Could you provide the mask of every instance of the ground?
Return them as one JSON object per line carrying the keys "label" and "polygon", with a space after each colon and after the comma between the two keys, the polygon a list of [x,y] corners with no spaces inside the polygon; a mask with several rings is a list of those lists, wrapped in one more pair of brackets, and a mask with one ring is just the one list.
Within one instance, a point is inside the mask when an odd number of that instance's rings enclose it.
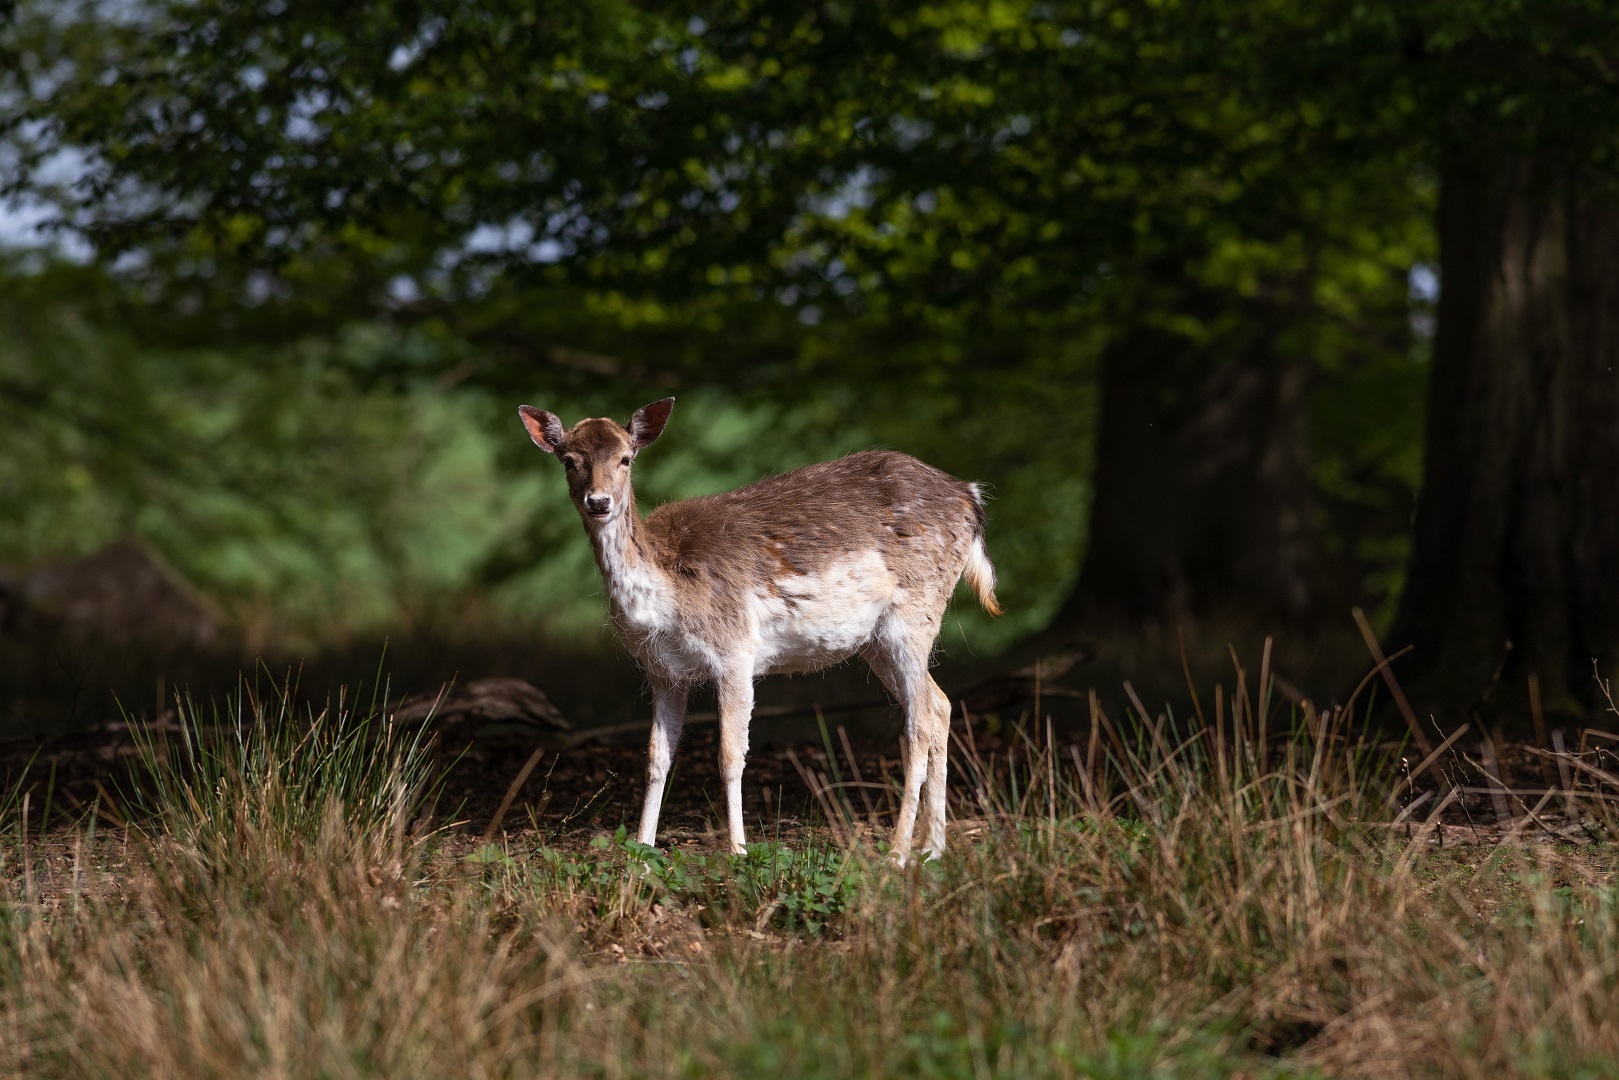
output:
{"label": "ground", "polygon": [[[512,740],[509,735],[482,741],[446,737],[436,756],[444,774],[439,816],[459,835],[482,836],[534,752],[541,755],[498,824],[499,832],[540,832],[550,843],[572,846],[639,821],[646,753],[644,732],[613,729],[610,733]],[[1401,789],[1400,802],[1411,822],[1423,822],[1440,803],[1435,843],[1482,843],[1502,838],[1590,840],[1570,819],[1555,788],[1587,777],[1571,772],[1561,781],[1555,758],[1531,743],[1492,739],[1487,753],[1480,738],[1468,731],[1442,751],[1431,766]],[[828,797],[844,799],[863,823],[876,827],[892,820],[902,771],[898,742],[854,736],[833,722],[821,741],[784,747],[767,745],[750,753],[743,790],[746,819],[753,838],[791,840],[826,819]],[[130,786],[129,765],[139,756],[127,726],[111,724],[82,735],[52,740],[28,740],[0,748],[0,764],[8,788],[21,782],[29,792],[34,828],[66,827],[100,799],[106,825],[123,822],[120,794]],[[717,725],[690,723],[679,747],[660,822],[660,842],[722,848],[724,792],[719,773]],[[1038,751],[1045,737],[992,715],[953,725],[953,746],[994,763]],[[1567,746],[1574,755],[1607,772],[1619,772],[1619,739],[1592,728]],[[1404,741],[1371,737],[1364,745],[1373,752],[1397,754],[1408,771],[1422,762]],[[1085,733],[1055,739],[1059,761],[1087,753]],[[952,797],[958,801],[964,793],[959,759],[952,775]],[[1282,730],[1268,740],[1273,748],[1284,747],[1290,736]]]}
{"label": "ground", "polygon": [[[237,733],[166,724],[157,733],[114,728],[7,752],[5,765],[36,780],[0,822],[0,1076],[441,1077],[589,1076],[1289,1077],[1306,1076],[1604,1077],[1619,1074],[1619,913],[1611,743],[1592,731],[1546,774],[1533,746],[1452,742],[1425,772],[1394,743],[1357,742],[1325,729],[1252,740],[1228,713],[1222,734],[1171,739],[1169,729],[1041,736],[984,713],[956,732],[950,849],[942,860],[898,868],[881,852],[898,773],[897,747],[828,730],[824,741],[755,751],[745,792],[756,844],[733,858],[722,840],[715,726],[693,723],[678,758],[659,851],[635,843],[624,828],[638,817],[644,751],[636,734],[553,736],[517,792],[513,783],[535,757],[534,741],[438,746],[414,760],[370,727],[278,727],[258,713]],[[132,775],[145,737],[168,763]],[[1573,808],[1547,779],[1575,773]],[[216,754],[175,767],[202,738]]]}

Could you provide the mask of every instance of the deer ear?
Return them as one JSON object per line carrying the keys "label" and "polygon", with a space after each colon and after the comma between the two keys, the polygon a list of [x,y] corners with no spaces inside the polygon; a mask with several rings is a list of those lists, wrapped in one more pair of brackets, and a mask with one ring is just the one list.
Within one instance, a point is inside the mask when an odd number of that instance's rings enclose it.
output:
{"label": "deer ear", "polygon": [[672,396],[647,405],[636,411],[631,420],[629,430],[636,450],[640,450],[658,439],[662,433],[672,412],[675,400]]}
{"label": "deer ear", "polygon": [[523,404],[519,409],[520,417],[533,442],[545,452],[554,454],[558,452],[563,439],[563,430],[560,420],[552,413]]}

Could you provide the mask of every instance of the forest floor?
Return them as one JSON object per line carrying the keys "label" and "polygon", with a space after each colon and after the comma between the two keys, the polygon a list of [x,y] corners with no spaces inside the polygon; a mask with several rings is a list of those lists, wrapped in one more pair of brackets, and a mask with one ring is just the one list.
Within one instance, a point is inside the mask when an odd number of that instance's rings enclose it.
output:
{"label": "forest floor", "polygon": [[[493,822],[501,833],[542,835],[552,845],[575,846],[639,821],[646,763],[645,732],[617,731],[521,740],[508,737],[445,743],[434,756],[442,788],[435,802],[452,834],[481,836]],[[1439,751],[1431,765],[1403,786],[1397,804],[1407,821],[1436,825],[1431,840],[1436,846],[1521,841],[1590,842],[1600,838],[1578,828],[1582,815],[1561,792],[1592,786],[1593,771],[1562,765],[1552,747],[1496,738],[1485,743],[1467,731]],[[755,837],[790,841],[825,826],[829,796],[874,830],[892,824],[902,770],[899,742],[854,735],[832,722],[814,744],[756,749],[749,755],[743,793],[745,816]],[[31,826],[37,833],[80,824],[87,810],[96,805],[105,825],[122,824],[121,794],[128,789],[141,750],[127,726],[117,723],[67,738],[0,744],[0,778],[31,793]],[[724,790],[719,770],[717,725],[696,722],[682,736],[660,819],[660,834],[684,845],[724,846]],[[995,768],[1044,752],[1047,735],[996,720],[965,725],[958,716],[951,731],[956,754],[967,753]],[[1594,727],[1568,747],[1568,758],[1619,776],[1619,737]],[[1402,741],[1374,738],[1354,745],[1409,771],[1422,757]],[[1077,758],[1106,756],[1107,743],[1090,752],[1083,733],[1053,739],[1054,756],[1072,770]],[[1294,736],[1283,729],[1269,736],[1270,754],[1279,755]]]}
{"label": "forest floor", "polygon": [[899,868],[883,853],[900,771],[897,746],[830,728],[814,743],[755,751],[745,778],[748,855],[725,855],[715,725],[692,724],[678,752],[656,851],[626,837],[639,813],[645,746],[635,732],[421,747],[353,721],[278,731],[262,713],[228,734],[182,718],[154,729],[119,727],[5,751],[0,761],[17,786],[0,819],[0,1076],[336,1076],[920,1075],[939,1076],[1605,1076],[1619,1074],[1619,822],[1613,737],[1591,730],[1558,756],[1533,745],[1458,737],[1425,764],[1400,746],[1304,729],[1258,739],[1250,717],[1198,735],[1033,732],[986,716],[954,732],[950,845],[943,860]]}

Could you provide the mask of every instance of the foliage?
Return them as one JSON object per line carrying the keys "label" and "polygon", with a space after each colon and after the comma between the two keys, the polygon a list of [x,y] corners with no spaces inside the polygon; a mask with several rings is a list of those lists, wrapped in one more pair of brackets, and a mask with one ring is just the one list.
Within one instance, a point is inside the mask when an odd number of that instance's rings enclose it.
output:
{"label": "foliage", "polygon": [[[1146,319],[1198,318],[1181,299],[1198,286],[1251,297],[1306,272],[1328,319],[1380,278],[1374,267],[1410,265],[1401,236],[1412,213],[1401,142],[1375,158],[1336,148],[1364,128],[1329,124],[1314,72],[1283,63],[1312,35],[1332,35],[1339,12],[1314,17],[1295,5],[945,4],[914,12],[880,5],[746,3],[565,6],[539,13],[507,5],[373,4],[335,9],[277,4],[157,3],[130,18],[21,19],[16,36],[35,60],[15,75],[13,189],[51,195],[41,166],[69,148],[87,156],[87,181],[57,194],[66,220],[114,253],[134,247],[224,264],[243,257],[295,283],[327,261],[356,268],[375,287],[408,273],[414,290],[460,299],[509,281],[585,284],[622,305],[648,297],[711,309],[728,301],[785,303],[813,321],[843,311],[898,325],[990,334],[978,348],[1016,355],[1016,340],[1096,318],[1100,300]],[[1186,276],[1182,283],[1140,273],[1159,262]]]}
{"label": "foliage", "polygon": [[[626,418],[647,389],[633,378],[588,381],[551,369],[499,386],[444,381],[443,368],[458,363],[471,370],[487,358],[478,346],[434,328],[362,321],[276,343],[205,346],[142,341],[122,286],[91,270],[59,266],[41,274],[14,270],[0,296],[0,339],[1,497],[13,509],[0,533],[0,564],[23,565],[82,554],[129,533],[141,535],[241,619],[254,646],[279,651],[427,624],[453,631],[475,619],[487,630],[535,628],[582,639],[595,637],[606,615],[591,555],[554,464],[533,453],[512,416],[519,401],[537,401],[571,419],[604,414]],[[904,379],[805,387],[790,395],[698,384],[681,392],[676,431],[637,471],[642,506],[738,486],[767,474],[875,445],[903,447],[961,474],[990,480],[995,502],[992,542],[1015,614],[997,625],[975,612],[961,612],[975,645],[992,648],[1038,626],[1054,604],[1053,587],[1070,575],[1083,509],[1087,385],[1052,394],[1033,377],[1002,382],[992,395],[987,372],[975,382],[918,392]],[[1030,454],[1019,423],[1029,397],[1068,403],[1051,453]]]}
{"label": "foliage", "polygon": [[[356,557],[340,576],[366,593],[341,605],[386,623],[388,594],[494,588],[507,610],[545,611],[552,627],[577,634],[600,619],[578,586],[591,575],[583,547],[540,502],[544,473],[498,470],[466,429],[501,422],[480,391],[509,402],[543,389],[550,408],[633,409],[650,380],[690,390],[707,390],[755,433],[707,482],[668,484],[649,467],[649,496],[710,490],[842,450],[885,443],[994,486],[992,544],[1015,618],[994,626],[966,613],[974,641],[995,649],[1047,621],[1077,572],[1089,503],[1097,357],[1141,324],[1169,330],[1214,365],[1270,341],[1294,364],[1351,374],[1407,357],[1405,269],[1429,255],[1425,194],[1405,157],[1328,154],[1312,97],[1278,104],[1256,76],[1292,8],[948,4],[915,12],[881,6],[743,4],[529,8],[424,4],[345,6],[155,3],[114,16],[91,5],[70,16],[24,5],[7,38],[25,61],[10,73],[11,190],[50,201],[119,265],[126,296],[109,318],[148,345],[246,343],[262,370],[299,370],[288,360],[366,316],[413,328],[362,351],[316,345],[325,373],[364,394],[405,390],[410,414],[440,378],[458,387],[431,411],[459,428],[468,470],[451,473],[462,504],[380,478],[382,443],[344,460],[374,463],[366,493],[398,492],[357,523],[369,535],[317,546]],[[1383,451],[1331,444],[1327,481],[1391,521],[1351,545],[1387,582],[1399,557],[1405,490],[1382,474]],[[82,153],[84,184],[52,186],[50,163]],[[369,500],[346,499],[319,520],[342,521]],[[1339,409],[1330,384],[1323,394],[1331,432]],[[302,582],[336,576],[304,560]],[[292,573],[262,591],[289,595]],[[418,540],[418,519],[443,523]]]}
{"label": "foliage", "polygon": [[[750,418],[763,465],[782,469],[805,454],[765,455],[776,422],[796,426],[774,444],[825,451],[880,441],[1003,491],[996,553],[1022,620],[993,630],[966,620],[990,647],[1040,625],[1075,575],[1089,503],[1095,372],[1107,350],[1147,330],[1185,343],[1193,372],[1260,352],[1318,379],[1311,419],[1325,553],[1353,578],[1329,594],[1386,609],[1401,583],[1417,468],[1425,341],[1412,331],[1408,273],[1433,264],[1434,175],[1456,153],[1548,148],[1598,173],[1611,169],[1616,103],[1607,6],[1593,1],[1476,4],[950,3],[919,7],[773,1],[547,7],[432,0],[332,6],[158,1],[134,7],[22,5],[0,39],[16,61],[0,77],[4,191],[56,207],[57,222],[89,238],[129,292],[113,317],[145,345],[277,343],[253,363],[306,377],[310,363],[362,395],[457,384],[456,402],[432,408],[456,427],[481,391],[511,401],[539,382],[552,402],[639,404],[649,382],[713,391]],[[577,633],[597,617],[557,586],[589,576],[579,543],[542,524],[533,483],[511,481],[465,446],[459,489],[483,493],[462,520],[500,520],[505,527],[469,542],[467,526],[387,552],[391,529],[347,522],[383,552],[344,577],[455,589],[472,581]],[[424,348],[332,349],[304,365],[296,343],[379,317]]]}
{"label": "foliage", "polygon": [[534,481],[497,472],[498,452],[484,402],[421,391],[409,396],[360,387],[343,369],[371,354],[433,348],[422,337],[357,326],[338,338],[308,340],[276,352],[138,346],[74,302],[63,280],[13,278],[0,305],[8,331],[0,345],[0,418],[4,418],[6,454],[0,456],[0,496],[11,510],[0,536],[0,561],[24,564],[88,552],[127,533],[141,534],[170,556],[189,577],[230,604],[259,642],[272,630],[305,634],[317,624],[350,632],[405,616],[396,597],[410,586],[432,592],[464,587],[488,553],[510,536],[541,498]]}
{"label": "foliage", "polygon": [[1420,144],[1429,163],[1440,167],[1460,161],[1499,162],[1501,155],[1545,156],[1590,176],[1614,176],[1619,164],[1619,78],[1610,61],[1619,36],[1619,21],[1612,6],[1599,0],[1568,0],[1532,6],[1505,0],[1471,0],[1465,3],[1329,4],[1312,48],[1295,51],[1280,69],[1284,79],[1297,78],[1307,66],[1339,73],[1323,85],[1325,106],[1356,132],[1358,144],[1370,146],[1394,137]]}

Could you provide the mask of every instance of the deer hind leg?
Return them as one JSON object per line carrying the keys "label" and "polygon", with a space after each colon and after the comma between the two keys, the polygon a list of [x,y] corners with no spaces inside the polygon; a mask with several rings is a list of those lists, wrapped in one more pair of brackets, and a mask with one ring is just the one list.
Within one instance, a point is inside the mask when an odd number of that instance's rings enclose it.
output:
{"label": "deer hind leg", "polygon": [[[916,643],[920,636],[900,624],[887,633],[881,632],[862,653],[874,672],[904,709],[905,719],[902,747],[904,778],[898,818],[892,838],[891,852],[901,865],[908,862],[924,783],[929,778],[936,710],[931,695],[933,684],[927,673],[927,660],[931,638],[918,650]],[[939,780],[941,792],[943,780],[941,773]]]}
{"label": "deer hind leg", "polygon": [[655,845],[657,826],[667,779],[684,721],[687,704],[687,688],[672,681],[653,676],[654,712],[649,747],[646,791],[638,836],[639,843]]}
{"label": "deer hind leg", "polygon": [[746,843],[742,807],[742,778],[749,741],[749,728],[754,697],[752,669],[751,662],[717,680],[716,688],[720,715],[720,761],[722,775],[725,785],[730,844],[733,853],[744,853]]}
{"label": "deer hind leg", "polygon": [[924,786],[926,813],[924,845],[930,859],[941,857],[945,849],[946,801],[949,745],[950,702],[948,698],[929,675],[925,680],[925,691],[931,707],[933,717],[927,762],[927,778]]}

